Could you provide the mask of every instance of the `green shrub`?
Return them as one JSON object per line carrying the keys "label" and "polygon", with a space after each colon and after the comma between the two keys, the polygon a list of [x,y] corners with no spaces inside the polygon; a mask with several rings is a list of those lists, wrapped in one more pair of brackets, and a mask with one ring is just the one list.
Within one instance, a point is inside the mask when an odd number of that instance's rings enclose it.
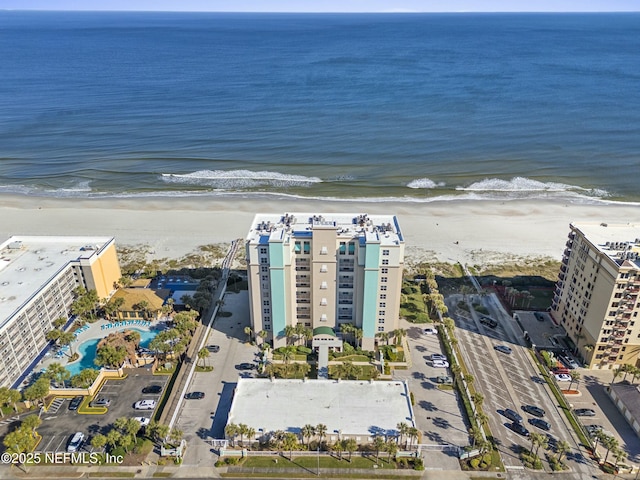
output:
{"label": "green shrub", "polygon": [[415,406],[415,400],[413,392],[410,392],[410,401],[412,406]]}
{"label": "green shrub", "polygon": [[355,349],[352,345],[347,342],[343,342],[343,353],[346,357],[346,355],[350,355],[355,353]]}
{"label": "green shrub", "polygon": [[478,469],[480,464],[480,459],[476,457],[477,458],[472,458],[469,462],[471,468],[474,469]]}
{"label": "green shrub", "polygon": [[304,346],[298,346],[297,349],[298,353],[303,354],[307,354],[307,355],[312,353],[312,349]]}
{"label": "green shrub", "polygon": [[423,461],[421,458],[416,458],[414,461],[414,469],[418,471],[421,471],[425,469]]}
{"label": "green shrub", "polygon": [[467,303],[464,301],[460,301],[457,303],[457,307],[462,310],[466,311],[470,311],[469,310]]}

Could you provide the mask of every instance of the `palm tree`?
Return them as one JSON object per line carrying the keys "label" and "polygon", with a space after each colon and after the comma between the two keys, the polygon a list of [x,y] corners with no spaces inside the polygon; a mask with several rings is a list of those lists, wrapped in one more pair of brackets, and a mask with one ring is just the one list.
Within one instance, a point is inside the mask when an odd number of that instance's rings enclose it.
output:
{"label": "palm tree", "polygon": [[71,377],[71,373],[59,363],[55,362],[49,365],[46,372],[46,376],[51,380],[56,382],[56,384],[60,385],[65,389],[65,381]]}
{"label": "palm tree", "polygon": [[615,450],[619,448],[619,444],[618,440],[614,437],[606,434],[602,434],[601,439],[601,444],[606,450],[606,454],[603,463],[606,463],[610,451]]}
{"label": "palm tree", "polygon": [[569,374],[571,378],[571,379],[568,390],[571,390],[571,388],[574,382],[578,383],[581,377],[581,374],[578,372],[574,370],[572,370]]}
{"label": "palm tree", "polygon": [[380,436],[375,436],[373,446],[376,452],[376,464],[378,464],[379,458],[379,452],[385,448],[385,443],[384,439]]}
{"label": "palm tree", "polygon": [[326,435],[327,431],[327,426],[323,424],[317,424],[315,428],[316,433],[319,438],[319,442],[322,443],[323,439]]}
{"label": "palm tree", "polygon": [[396,455],[398,451],[398,446],[393,439],[389,439],[386,443],[385,448],[388,453],[387,463],[390,463],[391,457]]}
{"label": "palm tree", "polygon": [[310,439],[315,433],[315,427],[309,424],[307,424],[302,427],[301,431],[303,440],[303,446],[304,444],[304,438],[307,438],[307,448],[310,441]]}
{"label": "palm tree", "polygon": [[337,440],[334,444],[333,443],[332,450],[338,453],[340,461],[341,459],[342,461],[342,452],[344,449],[344,445],[342,441],[340,440]]}
{"label": "palm tree", "polygon": [[617,466],[619,462],[623,461],[627,458],[628,454],[624,450],[620,448],[616,448],[613,452],[613,455],[615,459],[615,465]]}
{"label": "palm tree", "polygon": [[199,360],[202,360],[206,367],[206,360],[210,355],[210,354],[209,350],[205,347],[204,347],[198,351],[197,355]]}
{"label": "palm tree", "polygon": [[253,332],[250,326],[246,326],[244,329],[244,333],[247,335],[248,339],[249,343],[250,342],[252,338],[252,334]]}
{"label": "palm tree", "polygon": [[75,339],[75,337],[73,333],[69,332],[61,332],[58,338],[58,341],[61,346],[67,346],[67,344],[70,348],[70,356],[71,358],[74,354],[72,344]]}
{"label": "palm tree", "polygon": [[245,424],[238,424],[237,429],[238,427],[238,433],[240,436],[240,445],[243,446],[244,444],[244,436],[245,436],[247,432],[249,427]]}
{"label": "palm tree", "polygon": [[358,447],[356,440],[352,438],[350,438],[343,441],[343,449],[349,453],[349,457],[348,459],[349,463],[351,463],[352,453],[356,451]]}
{"label": "palm tree", "polygon": [[534,432],[532,432],[531,435],[532,443],[532,447],[534,441],[536,445],[536,449],[533,455],[537,456],[539,448],[542,447],[546,449],[548,445],[548,437],[545,435],[540,433]]}
{"label": "palm tree", "polygon": [[481,410],[477,410],[475,414],[475,419],[478,424],[480,427],[485,424],[488,420],[488,416],[483,412]]}
{"label": "palm tree", "polygon": [[42,421],[39,416],[34,414],[35,415],[30,415],[26,417],[22,421],[21,426],[31,431],[31,434],[35,439],[37,435],[36,432],[37,427],[41,425]]}
{"label": "palm tree", "polygon": [[232,423],[228,423],[230,424],[227,424],[224,430],[225,436],[229,438],[232,444],[232,446],[235,446],[235,439],[239,433],[239,430],[238,425]]}
{"label": "palm tree", "polygon": [[400,443],[402,443],[402,441],[406,435],[408,435],[409,430],[409,426],[404,422],[399,422],[396,427],[400,436]]}
{"label": "palm tree", "polygon": [[245,434],[246,434],[247,438],[249,441],[249,446],[251,446],[252,442],[255,438],[256,431],[255,428],[251,427],[247,427]]}
{"label": "palm tree", "polygon": [[475,392],[471,394],[471,399],[474,403],[476,407],[476,409],[479,409],[482,405],[484,400],[484,396],[479,392]]}
{"label": "palm tree", "polygon": [[286,325],[284,329],[284,334],[286,338],[286,344],[289,345],[291,341],[291,340],[295,335],[295,329],[296,328],[291,325]]}
{"label": "palm tree", "polygon": [[297,448],[298,443],[298,439],[295,434],[290,432],[285,432],[283,440],[282,445],[285,450],[289,450],[290,453],[289,458],[290,462],[292,459],[292,450]]}
{"label": "palm tree", "polygon": [[480,430],[481,429],[476,426],[472,426],[469,431],[469,433],[472,439],[472,447],[475,448],[478,442],[480,442],[484,439]]}
{"label": "palm tree", "polygon": [[618,376],[620,376],[623,372],[622,368],[620,367],[613,370],[613,376],[611,384],[613,384]]}
{"label": "palm tree", "polygon": [[420,435],[420,433],[418,429],[414,427],[411,427],[408,432],[410,440],[410,447],[414,446],[413,445],[413,441],[414,439],[418,440]]}
{"label": "palm tree", "polygon": [[569,451],[570,449],[570,444],[566,441],[562,440],[557,442],[556,449],[558,456],[558,461],[560,462],[565,453]]}

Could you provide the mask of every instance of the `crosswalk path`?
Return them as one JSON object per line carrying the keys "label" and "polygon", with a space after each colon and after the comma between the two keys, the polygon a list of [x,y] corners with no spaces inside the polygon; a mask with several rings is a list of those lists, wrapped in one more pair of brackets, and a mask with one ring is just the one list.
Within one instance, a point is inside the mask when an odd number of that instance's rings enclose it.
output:
{"label": "crosswalk path", "polygon": [[57,413],[59,409],[62,405],[64,402],[64,398],[57,397],[54,400],[51,404],[47,410],[48,415],[49,414],[53,414]]}

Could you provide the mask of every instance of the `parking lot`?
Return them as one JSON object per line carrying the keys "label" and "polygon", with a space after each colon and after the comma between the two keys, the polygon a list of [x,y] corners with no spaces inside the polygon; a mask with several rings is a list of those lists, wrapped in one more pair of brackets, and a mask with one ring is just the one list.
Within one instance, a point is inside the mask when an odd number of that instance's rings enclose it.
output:
{"label": "parking lot", "polygon": [[146,369],[127,370],[129,375],[123,380],[107,380],[95,398],[106,398],[111,401],[106,414],[81,414],[76,411],[69,410],[70,398],[57,398],[52,404],[48,411],[42,414],[42,424],[38,429],[38,433],[43,437],[36,450],[40,452],[61,452],[66,450],[67,443],[74,433],[79,431],[85,433],[85,440],[83,449],[91,451],[90,443],[92,436],[98,433],[106,434],[115,420],[121,417],[152,417],[153,411],[149,410],[136,410],[132,407],[136,401],[146,399],[159,400],[162,394],[142,394],[142,388],[148,385],[157,384],[164,388],[169,377],[162,375],[153,375]]}
{"label": "parking lot", "polygon": [[183,431],[189,446],[184,461],[184,465],[199,466],[212,466],[216,459],[212,449],[211,440],[224,438],[224,432],[238,376],[250,377],[255,375],[256,370],[240,370],[239,366],[245,362],[257,366],[257,347],[249,344],[247,336],[244,332],[245,327],[250,325],[248,306],[248,291],[241,291],[237,293],[226,293],[224,311],[233,312],[232,317],[219,316],[216,321],[205,345],[218,345],[221,349],[207,357],[207,364],[213,366],[214,371],[195,373],[186,392],[202,392],[206,395],[201,400],[183,400],[176,427]]}
{"label": "parking lot", "polygon": [[[566,419],[545,381],[533,363],[529,353],[523,345],[523,333],[515,321],[501,309],[492,297],[477,297],[489,312],[489,316],[497,321],[497,325],[493,328],[480,322],[480,317],[470,308],[469,312],[462,314],[455,314],[457,299],[450,301],[450,312],[455,319],[457,328],[456,333],[465,362],[475,378],[474,386],[484,395],[483,409],[489,417],[489,426],[499,445],[498,449],[507,468],[522,468],[518,453],[520,448],[531,448],[531,441],[511,428],[512,421],[504,415],[506,408],[512,409],[522,417],[522,423],[530,432],[547,433],[556,441],[563,440],[568,442],[571,448],[567,455],[567,462],[572,470],[587,474],[594,468],[581,448]],[[528,422],[534,417],[521,410],[523,405],[535,405],[545,410],[544,420],[550,423],[550,431],[544,431]],[[511,348],[511,353],[503,353],[494,348],[501,345]],[[549,466],[545,464],[545,470],[550,470]]]}
{"label": "parking lot", "polygon": [[[451,389],[442,390],[438,388],[437,377],[451,375],[449,368],[434,367],[431,358],[431,354],[443,354],[438,335],[422,333],[425,326],[404,322],[401,326],[407,330],[407,339],[411,353],[411,366],[409,370],[394,370],[394,380],[408,380],[410,390],[414,396],[414,414],[416,421],[416,426],[422,433],[422,444],[465,446],[469,444],[468,429],[462,413],[462,406],[455,391]],[[429,455],[425,458],[426,468],[441,468],[445,470],[460,470],[456,452],[455,451],[429,451]]]}

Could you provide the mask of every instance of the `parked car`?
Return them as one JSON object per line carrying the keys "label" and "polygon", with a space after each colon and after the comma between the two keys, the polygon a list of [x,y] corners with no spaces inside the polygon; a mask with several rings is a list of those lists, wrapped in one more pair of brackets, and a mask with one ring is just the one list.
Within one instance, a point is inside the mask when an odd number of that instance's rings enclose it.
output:
{"label": "parked car", "polygon": [[491,328],[496,328],[498,324],[497,321],[489,317],[484,316],[480,318],[480,322],[485,325]]}
{"label": "parked car", "polygon": [[494,346],[494,349],[502,353],[509,354],[513,353],[512,352],[512,350],[510,347],[503,345],[498,345]]}
{"label": "parked car", "polygon": [[85,435],[81,432],[76,432],[70,439],[67,445],[67,452],[73,453],[74,452],[78,451],[82,445],[84,441]]}
{"label": "parked car", "polygon": [[526,412],[537,417],[542,417],[545,415],[545,411],[541,408],[533,405],[525,405],[521,408]]}
{"label": "parked car", "polygon": [[424,334],[429,335],[437,335],[437,329],[435,328],[429,327],[431,328],[425,328],[423,331]]}
{"label": "parked car", "polygon": [[510,428],[515,432],[523,436],[527,437],[529,436],[529,432],[524,425],[519,422],[513,422],[510,424]]}
{"label": "parked car", "polygon": [[136,420],[140,423],[141,427],[145,427],[149,425],[151,420],[150,418],[146,417],[134,417],[134,420]]}
{"label": "parked car", "polygon": [[552,370],[552,372],[555,374],[569,374],[570,372],[570,370],[566,368],[557,367]]}
{"label": "parked car", "polygon": [[579,368],[579,366],[577,362],[572,358],[567,355],[560,355],[559,360],[569,369],[574,369]]}
{"label": "parked car", "polygon": [[432,366],[438,368],[448,368],[449,366],[449,362],[445,360],[436,360],[432,361]]}
{"label": "parked car", "polygon": [[134,409],[139,410],[151,410],[155,409],[156,405],[156,401],[155,400],[151,400],[145,399],[146,400],[141,400],[135,403],[134,405]]}
{"label": "parked car", "polygon": [[209,345],[205,347],[209,352],[214,353],[216,353],[220,351],[220,346],[218,345]]}
{"label": "parked car", "polygon": [[508,408],[503,411],[503,415],[507,418],[515,422],[522,422],[522,417],[515,411],[511,409]]}
{"label": "parked car", "polygon": [[203,392],[191,392],[186,394],[185,395],[185,399],[201,399],[205,398],[205,393]]}
{"label": "parked car", "polygon": [[157,384],[152,384],[154,385],[149,385],[143,388],[142,391],[143,394],[158,394],[162,392],[162,386]]}
{"label": "parked car", "polygon": [[447,359],[445,355],[441,354],[433,353],[435,354],[431,354],[430,359],[430,360],[434,361],[437,360],[441,360],[446,361]]}
{"label": "parked car", "polygon": [[550,423],[542,419],[538,418],[530,418],[528,421],[530,424],[536,427],[546,431],[549,431],[551,427]]}
{"label": "parked car", "polygon": [[560,382],[560,381],[564,382],[565,381],[571,381],[571,376],[568,374],[555,374],[555,376],[556,380]]}
{"label": "parked car", "polygon": [[70,411],[74,411],[78,409],[83,400],[83,396],[77,396],[72,399],[71,400],[69,405],[68,408]]}
{"label": "parked car", "polygon": [[596,412],[594,410],[585,408],[580,408],[582,409],[577,409],[574,411],[577,416],[587,416],[592,417],[596,416]]}
{"label": "parked car", "polygon": [[535,312],[534,314],[535,318],[539,321],[544,321],[545,319],[545,315],[539,312]]}
{"label": "parked car", "polygon": [[110,399],[103,397],[93,401],[90,406],[97,407],[105,407],[109,406],[111,402]]}
{"label": "parked car", "polygon": [[241,370],[251,370],[257,367],[253,364],[249,363],[242,363],[238,365],[236,365],[236,369]]}
{"label": "parked car", "polygon": [[451,377],[447,375],[443,375],[436,377],[436,383],[443,384],[449,384],[453,381]]}
{"label": "parked car", "polygon": [[556,438],[550,434],[547,434],[548,443],[549,447],[555,450],[557,446],[557,442],[558,442]]}
{"label": "parked car", "polygon": [[594,424],[590,424],[592,425],[585,425],[585,428],[589,435],[593,436],[604,429],[601,425]]}

